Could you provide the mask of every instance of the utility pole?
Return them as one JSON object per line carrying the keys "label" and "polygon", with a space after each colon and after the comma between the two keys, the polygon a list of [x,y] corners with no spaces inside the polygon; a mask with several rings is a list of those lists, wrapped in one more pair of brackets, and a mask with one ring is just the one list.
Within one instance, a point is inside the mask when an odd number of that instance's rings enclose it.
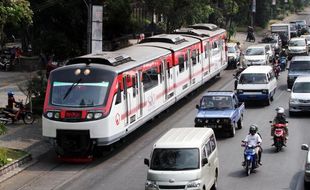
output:
{"label": "utility pole", "polygon": [[85,4],[87,8],[88,17],[87,22],[87,52],[88,54],[91,53],[91,49],[92,33],[92,0],[87,0],[87,3],[86,0],[83,0],[83,1]]}

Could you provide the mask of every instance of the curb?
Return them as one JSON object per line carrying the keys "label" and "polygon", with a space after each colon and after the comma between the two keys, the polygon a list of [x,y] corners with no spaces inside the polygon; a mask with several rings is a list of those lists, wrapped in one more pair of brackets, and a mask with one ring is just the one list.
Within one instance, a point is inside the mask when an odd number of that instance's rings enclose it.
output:
{"label": "curb", "polygon": [[[5,177],[5,175],[19,167],[20,167],[25,164],[31,161],[32,159],[32,158],[31,154],[28,154],[19,159],[9,164],[5,165],[0,168],[0,183],[12,175],[11,175],[7,177]],[[4,177],[5,179],[3,179]]]}

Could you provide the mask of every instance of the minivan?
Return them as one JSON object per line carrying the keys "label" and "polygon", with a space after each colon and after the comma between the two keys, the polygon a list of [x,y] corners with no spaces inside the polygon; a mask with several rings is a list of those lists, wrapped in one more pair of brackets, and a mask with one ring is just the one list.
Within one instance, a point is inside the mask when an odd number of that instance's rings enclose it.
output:
{"label": "minivan", "polygon": [[294,57],[293,57],[289,65],[288,69],[287,84],[287,88],[290,89],[291,89],[294,82],[297,77],[303,75],[310,75],[310,56],[296,56]]}
{"label": "minivan", "polygon": [[297,56],[308,55],[308,51],[307,40],[304,38],[297,37],[295,38],[291,38],[293,39],[289,40],[288,47],[288,57],[290,60],[293,56]]}
{"label": "minivan", "polygon": [[218,153],[216,139],[213,130],[209,128],[194,128],[172,128],[159,139],[154,145],[151,154],[150,159],[144,159],[144,164],[148,166],[147,176],[147,180],[145,184],[145,190],[166,189],[176,189],[199,190],[217,189],[217,182],[219,166]]}
{"label": "minivan", "polygon": [[310,111],[310,75],[308,76],[299,76],[295,81],[292,88],[290,97],[289,102],[289,113],[291,117],[294,113],[305,111]]}
{"label": "minivan", "polygon": [[248,66],[253,65],[267,65],[269,62],[269,56],[266,50],[265,45],[251,45],[245,50],[244,55],[244,64]]}
{"label": "minivan", "polygon": [[247,68],[243,71],[240,74],[236,82],[236,86],[237,96],[239,100],[243,102],[248,101],[263,101],[268,105],[270,105],[270,103],[273,99],[277,86],[277,80],[275,76],[275,74],[272,67],[268,65],[264,66],[251,66]]}

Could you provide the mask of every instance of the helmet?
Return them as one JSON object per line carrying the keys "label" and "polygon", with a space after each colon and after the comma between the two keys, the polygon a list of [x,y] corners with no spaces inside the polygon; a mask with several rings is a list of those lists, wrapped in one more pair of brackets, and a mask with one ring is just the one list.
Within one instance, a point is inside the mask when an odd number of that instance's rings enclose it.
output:
{"label": "helmet", "polygon": [[282,107],[277,107],[276,110],[277,114],[284,114],[284,108]]}
{"label": "helmet", "polygon": [[9,97],[13,96],[14,94],[14,92],[12,91],[10,91],[7,93]]}
{"label": "helmet", "polygon": [[251,125],[250,126],[249,131],[251,135],[253,135],[257,132],[258,128],[257,125],[253,124]]}

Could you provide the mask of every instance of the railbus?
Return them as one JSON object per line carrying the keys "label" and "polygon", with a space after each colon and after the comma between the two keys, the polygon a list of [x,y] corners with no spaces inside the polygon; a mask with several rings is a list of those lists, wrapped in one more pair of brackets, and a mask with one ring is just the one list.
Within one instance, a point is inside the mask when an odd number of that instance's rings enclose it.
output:
{"label": "railbus", "polygon": [[[173,34],[161,34],[142,40],[139,44],[112,52],[103,52],[85,55],[71,59],[65,66],[56,69],[51,72],[48,81],[42,119],[43,136],[50,138],[54,144],[57,155],[63,159],[70,158],[91,158],[95,146],[108,146],[120,140],[152,118],[213,77],[219,75],[227,66],[226,37],[226,31],[222,29],[212,29],[203,27],[198,29],[191,28],[181,29]],[[198,26],[207,26],[212,24],[201,24]]]}

